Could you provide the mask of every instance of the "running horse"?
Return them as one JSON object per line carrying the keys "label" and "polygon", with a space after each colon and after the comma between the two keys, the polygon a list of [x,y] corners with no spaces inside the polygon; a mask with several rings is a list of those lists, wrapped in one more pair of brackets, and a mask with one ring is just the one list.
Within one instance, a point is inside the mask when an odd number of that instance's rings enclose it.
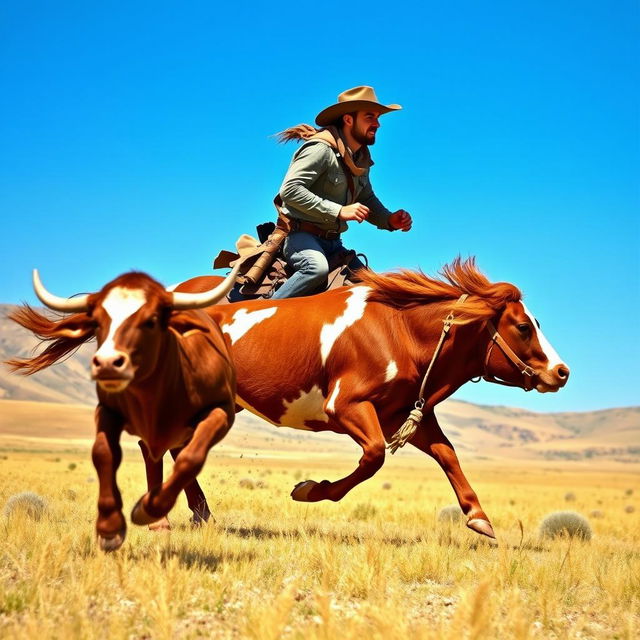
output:
{"label": "running horse", "polygon": [[[433,408],[467,382],[475,378],[541,392],[555,392],[566,384],[570,371],[545,338],[535,318],[523,303],[519,288],[506,282],[491,283],[478,269],[473,258],[464,261],[459,258],[443,268],[440,279],[409,270],[384,275],[361,269],[359,284],[308,297],[279,300],[257,300],[206,307],[206,312],[220,327],[230,343],[237,374],[237,404],[277,426],[348,434],[364,451],[356,469],[341,480],[303,481],[290,494],[295,501],[341,500],[355,486],[374,475],[384,463],[387,441],[395,449],[406,441],[435,459],[449,479],[470,529],[495,538],[491,523],[463,472],[453,446],[444,435]],[[219,278],[204,275],[181,284],[176,291],[195,292],[209,289]]]}

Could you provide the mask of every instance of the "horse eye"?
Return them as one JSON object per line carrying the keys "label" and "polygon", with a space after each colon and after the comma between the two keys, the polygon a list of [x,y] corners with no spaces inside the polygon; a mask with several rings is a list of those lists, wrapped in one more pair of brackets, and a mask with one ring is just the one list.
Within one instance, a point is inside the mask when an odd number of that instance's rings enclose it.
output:
{"label": "horse eye", "polygon": [[522,335],[526,335],[530,334],[531,330],[531,328],[529,324],[525,323],[517,324],[517,328]]}
{"label": "horse eye", "polygon": [[143,325],[145,328],[152,329],[156,327],[158,319],[156,315],[154,315],[144,322]]}

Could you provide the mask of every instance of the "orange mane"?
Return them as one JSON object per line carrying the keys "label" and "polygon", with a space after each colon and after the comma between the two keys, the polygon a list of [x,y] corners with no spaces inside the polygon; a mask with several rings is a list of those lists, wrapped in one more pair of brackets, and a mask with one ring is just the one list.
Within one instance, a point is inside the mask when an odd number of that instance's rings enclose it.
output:
{"label": "orange mane", "polygon": [[358,275],[364,285],[371,287],[372,291],[367,300],[379,302],[400,309],[417,307],[429,303],[447,302],[458,300],[463,293],[469,296],[465,302],[456,306],[455,317],[455,324],[465,324],[490,318],[509,302],[519,301],[522,297],[521,291],[512,284],[504,282],[492,283],[476,266],[474,256],[463,261],[459,256],[449,264],[444,266],[440,273],[441,278],[433,278],[420,271],[401,270],[394,273],[380,274],[366,270],[361,270]]}

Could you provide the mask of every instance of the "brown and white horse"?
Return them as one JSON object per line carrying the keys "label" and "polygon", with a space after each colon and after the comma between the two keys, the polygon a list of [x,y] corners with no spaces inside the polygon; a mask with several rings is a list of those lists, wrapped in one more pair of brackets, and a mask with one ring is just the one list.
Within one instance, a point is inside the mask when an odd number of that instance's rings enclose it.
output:
{"label": "brown and white horse", "polygon": [[[543,335],[536,320],[522,302],[520,289],[506,282],[491,283],[476,267],[474,260],[456,260],[442,270],[443,278],[431,278],[419,272],[405,271],[385,275],[361,270],[359,285],[304,298],[249,301],[206,308],[230,342],[237,373],[237,404],[276,425],[315,431],[328,430],[349,435],[364,450],[357,469],[338,481],[303,481],[292,490],[293,499],[301,501],[340,500],[351,489],[374,474],[384,462],[386,446],[417,402],[426,370],[431,369],[420,403],[424,417],[409,442],[435,459],[449,479],[471,529],[494,538],[490,522],[461,468],[453,447],[442,431],[433,408],[466,382],[480,375],[487,380],[542,392],[556,391],[566,384],[570,371]],[[218,277],[197,277],[178,286],[177,291],[199,291],[209,289]],[[443,334],[443,321],[449,316],[449,334]]]}

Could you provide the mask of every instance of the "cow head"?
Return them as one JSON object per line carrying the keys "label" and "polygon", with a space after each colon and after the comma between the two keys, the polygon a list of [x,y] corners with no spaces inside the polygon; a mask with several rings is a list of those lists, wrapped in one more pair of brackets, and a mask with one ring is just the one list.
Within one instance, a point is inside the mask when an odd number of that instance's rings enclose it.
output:
{"label": "cow head", "polygon": [[563,362],[542,332],[536,319],[522,302],[509,302],[501,314],[496,328],[491,324],[487,325],[492,338],[489,344],[485,365],[485,379],[494,382],[503,381],[507,384],[522,387],[527,390],[535,389],[540,392],[556,392],[566,384],[570,373],[569,367]]}
{"label": "cow head", "polygon": [[135,379],[142,380],[154,371],[165,343],[166,333],[170,329],[183,334],[191,330],[210,330],[204,316],[184,312],[214,304],[227,294],[233,285],[238,271],[239,264],[225,280],[212,290],[200,293],[170,292],[147,274],[136,272],[123,274],[103,287],[99,292],[71,298],[56,297],[45,289],[35,269],[33,275],[34,289],[39,299],[52,310],[75,313],[59,322],[57,334],[68,338],[85,340],[94,335],[99,347],[91,361],[91,376],[102,390],[113,393],[121,392]]}

